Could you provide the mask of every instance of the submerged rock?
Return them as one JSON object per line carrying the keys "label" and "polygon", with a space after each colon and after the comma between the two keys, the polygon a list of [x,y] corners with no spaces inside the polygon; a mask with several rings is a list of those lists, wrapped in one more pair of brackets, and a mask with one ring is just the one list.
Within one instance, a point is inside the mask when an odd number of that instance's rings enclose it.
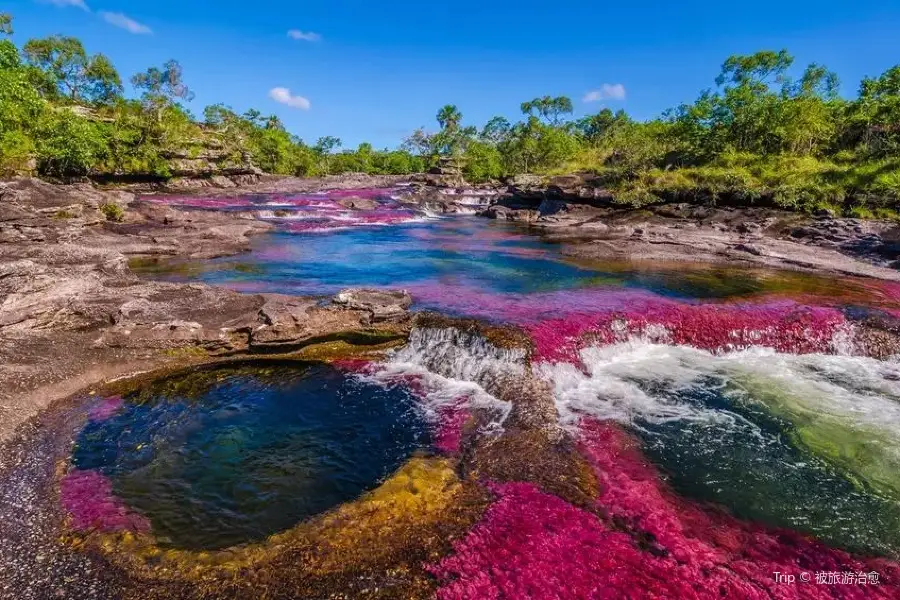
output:
{"label": "submerged rock", "polygon": [[319,306],[317,300],[275,295],[266,295],[265,305],[259,310],[259,322],[250,333],[249,343],[251,351],[256,352],[291,351],[319,338],[344,334],[358,331],[370,322],[369,316],[365,311],[356,309],[347,310],[334,306]]}
{"label": "submerged rock", "polygon": [[372,322],[396,320],[406,316],[408,308],[412,305],[412,298],[406,290],[388,290],[349,288],[342,291],[333,298],[333,303],[354,310],[366,311],[370,316]]}

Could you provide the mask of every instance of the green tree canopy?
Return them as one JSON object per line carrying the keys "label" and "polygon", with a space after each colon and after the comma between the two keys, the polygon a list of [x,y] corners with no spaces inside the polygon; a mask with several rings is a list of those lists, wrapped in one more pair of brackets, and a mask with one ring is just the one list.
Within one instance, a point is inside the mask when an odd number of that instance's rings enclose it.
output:
{"label": "green tree canopy", "polygon": [[436,118],[441,129],[429,138],[432,153],[447,156],[458,157],[464,152],[468,142],[476,135],[476,129],[472,127],[461,127],[463,115],[455,105],[446,105],[438,111]]}
{"label": "green tree canopy", "polygon": [[522,113],[526,115],[537,115],[544,119],[547,123],[555,126],[559,125],[563,116],[573,113],[573,105],[571,99],[565,96],[553,97],[549,96],[546,96],[522,103],[521,108]]}
{"label": "green tree canopy", "polygon": [[339,138],[332,136],[325,136],[318,139],[314,148],[318,152],[324,155],[329,154],[342,146],[342,142]]}
{"label": "green tree canopy", "polygon": [[720,74],[716,80],[717,85],[724,86],[729,83],[738,86],[747,86],[767,90],[770,82],[783,83],[786,71],[793,65],[794,58],[784,49],[777,52],[773,51],[763,51],[748,55],[734,55],[730,57],[723,63]]}
{"label": "green tree canopy", "polygon": [[512,128],[510,123],[505,117],[497,116],[487,122],[478,136],[482,141],[493,144],[499,144],[508,139]]}
{"label": "green tree canopy", "polygon": [[0,13],[0,35],[10,36],[14,34],[12,23],[12,16],[8,13]]}
{"label": "green tree canopy", "polygon": [[454,131],[458,129],[462,118],[462,114],[456,106],[448,104],[441,108],[437,113],[436,118],[441,129],[448,131]]}
{"label": "green tree canopy", "polygon": [[82,44],[78,39],[64,36],[52,36],[48,38],[29,40],[23,49],[26,60],[29,64],[45,73],[55,85],[56,92],[73,102],[108,103],[122,94],[122,84],[120,76],[107,57],[101,54],[88,56]]}
{"label": "green tree canopy", "polygon": [[131,81],[135,88],[143,90],[146,95],[165,98],[173,102],[180,100],[189,101],[193,100],[194,94],[184,82],[183,77],[183,69],[178,61],[171,59],[164,64],[162,69],[152,67],[145,72],[134,75]]}

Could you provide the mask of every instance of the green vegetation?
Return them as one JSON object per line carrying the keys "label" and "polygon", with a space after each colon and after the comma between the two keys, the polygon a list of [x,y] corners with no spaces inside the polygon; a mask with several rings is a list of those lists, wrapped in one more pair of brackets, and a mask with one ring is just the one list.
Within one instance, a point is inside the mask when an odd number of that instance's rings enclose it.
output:
{"label": "green vegetation", "polygon": [[115,222],[120,222],[124,220],[124,211],[122,207],[114,203],[104,203],[99,206],[99,209],[108,221]]}
{"label": "green vegetation", "polygon": [[521,173],[558,174],[582,171],[593,173],[614,193],[617,201],[638,206],[670,200],[775,204],[789,209],[809,211],[825,209],[861,217],[892,217],[900,206],[900,65],[861,83],[858,97],[852,101],[838,97],[838,76],[820,65],[811,64],[796,81],[788,75],[795,59],[786,51],[767,52],[732,57],[725,62],[713,90],[704,91],[696,101],[665,112],[660,118],[644,122],[635,121],[622,111],[604,110],[581,119],[565,120],[573,112],[571,99],[543,97],[522,104],[523,121],[511,125],[504,117],[495,117],[478,133],[461,125],[462,118],[455,106],[444,107],[438,117],[440,132],[430,135],[420,129],[406,141],[408,148],[426,156],[449,155],[462,158],[462,167],[468,179],[479,181]]}
{"label": "green vegetation", "polygon": [[377,174],[404,174],[423,171],[427,166],[422,158],[400,150],[375,151],[369,144],[361,144],[357,150],[338,152],[341,141],[327,136],[311,146],[288,133],[277,117],[251,110],[239,115],[224,105],[209,106],[203,112],[203,119],[196,119],[186,107],[194,96],[185,81],[181,66],[175,59],[132,76],[130,82],[141,95],[139,99],[124,98],[122,78],[105,55],[90,55],[78,39],[58,35],[26,42],[20,50],[9,38],[13,33],[12,17],[0,12],[0,178],[20,174],[36,174],[47,177],[66,178],[87,176],[108,179],[167,179],[177,175],[206,174],[253,165],[268,173],[307,176],[355,171]]}
{"label": "green vegetation", "polygon": [[12,18],[0,13],[0,177],[29,172],[48,177],[157,178],[214,173],[251,164],[268,173],[305,176],[351,172],[402,174],[426,171],[442,157],[453,157],[469,181],[482,182],[522,173],[551,174],[593,172],[620,202],[638,206],[668,200],[711,202],[766,203],[803,211],[826,209],[862,217],[893,215],[900,207],[900,65],[861,82],[856,99],[839,97],[837,75],[815,63],[793,77],[794,59],[786,50],[727,58],[712,89],[650,121],[638,121],[606,108],[584,118],[575,118],[570,98],[546,96],[522,103],[519,123],[496,116],[480,129],[466,124],[457,106],[447,105],[437,113],[437,131],[416,130],[399,149],[378,151],[365,142],[355,149],[341,149],[341,140],[326,136],[309,145],[287,132],[278,118],[252,110],[239,114],[222,104],[205,107],[199,120],[185,107],[193,98],[178,62],[173,60],[130,78],[141,98],[124,98],[121,78],[106,56],[89,54],[78,39],[61,36],[27,41],[20,50],[8,37],[13,33]]}

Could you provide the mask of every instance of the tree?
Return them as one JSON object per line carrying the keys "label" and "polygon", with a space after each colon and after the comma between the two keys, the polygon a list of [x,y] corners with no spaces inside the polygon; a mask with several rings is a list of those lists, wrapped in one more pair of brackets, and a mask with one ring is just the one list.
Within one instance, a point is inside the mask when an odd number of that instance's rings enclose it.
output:
{"label": "tree", "polygon": [[832,100],[837,99],[840,85],[840,81],[836,73],[819,64],[813,63],[808,66],[805,71],[799,82],[792,86],[785,86],[789,94],[795,97],[816,98],[820,98],[824,100]]}
{"label": "tree", "polygon": [[29,40],[23,48],[27,63],[47,74],[54,83],[58,93],[74,102],[108,103],[122,94],[122,84],[119,74],[106,56],[99,54],[89,57],[80,41],[75,38],[60,36],[52,36],[48,38]]}
{"label": "tree", "polygon": [[280,131],[284,132],[285,128],[282,122],[278,116],[274,115],[270,115],[265,118],[265,123],[264,128],[266,129]]}
{"label": "tree", "polygon": [[615,112],[608,108],[604,108],[596,114],[584,117],[573,124],[573,129],[586,140],[590,142],[595,142],[599,140],[612,129],[623,124],[630,122],[630,120],[626,113],[622,110]]}
{"label": "tree", "polygon": [[849,106],[843,137],[852,145],[861,145],[868,153],[878,156],[892,155],[900,151],[900,64],[889,69],[877,78],[866,77],[860,84],[859,98]]}
{"label": "tree", "polygon": [[323,172],[329,174],[332,162],[331,157],[332,152],[342,146],[342,142],[339,138],[332,136],[325,136],[318,139],[313,149],[317,156]]}
{"label": "tree", "polygon": [[84,175],[89,173],[101,160],[106,150],[105,140],[98,124],[91,122],[68,111],[59,111],[52,114],[50,118],[42,125],[37,145],[38,167],[41,173],[54,176]]}
{"label": "tree", "polygon": [[35,147],[34,138],[34,128],[46,118],[47,104],[41,97],[29,78],[29,68],[23,67],[16,46],[9,40],[0,38],[0,176],[8,176],[28,172]]}
{"label": "tree", "polygon": [[158,122],[162,121],[162,113],[166,107],[181,100],[189,102],[193,100],[194,94],[183,80],[183,69],[178,61],[171,59],[164,64],[162,69],[152,67],[145,72],[134,75],[131,80],[133,86],[137,89],[144,90],[143,98],[145,105],[156,113]]}
{"label": "tree", "polygon": [[322,155],[326,155],[331,153],[342,146],[342,142],[339,138],[332,136],[325,136],[318,139],[314,149]]}
{"label": "tree", "polygon": [[466,148],[465,156],[466,160],[463,166],[463,173],[468,181],[475,182],[481,182],[500,178],[503,174],[503,166],[502,157],[496,146],[482,141],[472,141]]}
{"label": "tree", "polygon": [[263,170],[269,173],[289,175],[295,173],[297,166],[297,146],[286,132],[277,129],[255,128],[249,145],[254,163]]}
{"label": "tree", "polygon": [[546,96],[522,103],[521,108],[522,113],[532,117],[535,113],[546,120],[548,124],[555,126],[559,126],[563,115],[570,114],[573,112],[573,105],[570,98],[563,96],[555,97]]}
{"label": "tree", "polygon": [[462,118],[462,114],[455,105],[451,105],[447,104],[438,111],[436,118],[441,128],[442,129],[448,131],[456,131],[459,127]]}
{"label": "tree", "polygon": [[0,35],[10,36],[14,34],[12,23],[12,16],[8,13],[0,13]]}
{"label": "tree", "polygon": [[120,97],[123,91],[121,79],[117,71],[108,58],[101,53],[91,58],[85,73],[86,79],[82,93],[83,97],[94,103],[107,104]]}
{"label": "tree", "polygon": [[263,127],[265,120],[262,114],[259,110],[255,109],[249,109],[244,113],[243,118],[248,121],[252,124],[257,127]]}
{"label": "tree", "polygon": [[231,108],[221,103],[213,105],[210,105],[204,108],[203,114],[205,123],[211,127],[222,128],[226,127],[240,118]]}
{"label": "tree", "polygon": [[431,156],[434,153],[432,139],[433,135],[429,134],[422,128],[418,128],[411,134],[405,138],[401,146],[401,149],[412,154],[423,157]]}
{"label": "tree", "polygon": [[730,57],[723,63],[720,75],[716,79],[717,85],[722,86],[729,83],[739,86],[749,85],[754,87],[761,86],[767,89],[767,85],[773,78],[777,84],[784,82],[785,72],[793,65],[794,59],[785,49],[777,52],[771,51],[761,51],[751,55],[734,55]]}
{"label": "tree", "polygon": [[476,129],[472,127],[461,128],[462,114],[455,105],[446,105],[438,111],[436,118],[442,130],[430,137],[432,149],[434,153],[457,158],[463,153],[468,142],[476,133]]}
{"label": "tree", "polygon": [[21,66],[21,61],[17,47],[10,40],[2,39],[0,42],[0,70],[18,70]]}
{"label": "tree", "polygon": [[497,116],[491,119],[483,128],[478,137],[483,141],[495,145],[499,144],[508,139],[511,131],[512,127],[508,120],[505,117]]}

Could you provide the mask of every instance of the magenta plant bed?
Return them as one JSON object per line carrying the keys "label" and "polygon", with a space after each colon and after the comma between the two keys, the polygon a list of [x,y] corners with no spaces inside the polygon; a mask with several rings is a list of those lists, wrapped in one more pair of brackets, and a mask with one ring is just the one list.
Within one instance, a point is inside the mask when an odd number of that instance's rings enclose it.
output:
{"label": "magenta plant bed", "polygon": [[124,401],[122,397],[117,395],[100,399],[97,403],[90,407],[88,416],[91,421],[103,421],[113,416],[123,407]]}
{"label": "magenta plant bed", "polygon": [[60,498],[62,506],[70,516],[72,527],[78,531],[89,531],[116,532],[120,531],[141,532],[150,532],[150,522],[144,517],[129,510],[121,500],[114,495],[110,480],[99,471],[91,470],[73,470],[60,480]]}
{"label": "magenta plant bed", "polygon": [[[650,465],[639,449],[639,442],[613,423],[587,420],[581,426],[581,450],[593,466],[602,491],[597,504],[604,514],[635,532],[651,535],[657,550],[667,555],[656,560],[673,568],[671,575],[676,578],[702,584],[695,589],[696,597],[773,598],[897,598],[900,593],[900,564],[884,559],[860,559],[791,531],[773,529],[742,522],[715,508],[700,506],[677,495],[660,479],[658,471]],[[816,573],[878,573],[879,585],[816,584]],[[796,576],[795,585],[776,581],[775,572]],[[803,582],[802,573],[808,574],[810,582]]]}
{"label": "magenta plant bed", "polygon": [[842,313],[832,308],[806,306],[787,301],[758,304],[685,304],[662,299],[655,303],[646,303],[640,308],[588,314],[574,314],[526,326],[535,344],[535,360],[579,362],[578,353],[585,345],[622,342],[634,337],[648,338],[655,342],[692,346],[711,351],[739,350],[755,346],[771,347],[779,351],[799,354],[835,352],[836,348],[836,335],[848,326]]}
{"label": "magenta plant bed", "polygon": [[[443,600],[519,598],[598,599],[641,598],[718,599],[897,598],[900,591],[895,584],[900,573],[897,564],[886,560],[861,560],[791,532],[772,530],[740,522],[721,512],[696,506],[672,493],[637,449],[637,443],[614,424],[589,422],[583,425],[582,450],[594,467],[602,487],[596,512],[581,509],[528,483],[488,484],[497,497],[482,520],[466,537],[454,544],[454,554],[427,568],[442,584],[436,596]],[[829,572],[863,574],[866,584],[817,584],[817,574]],[[776,573],[795,578],[793,583],[779,582]],[[871,573],[878,573],[878,584],[869,584]]]}
{"label": "magenta plant bed", "polygon": [[[417,213],[393,199],[390,194],[396,190],[371,188],[355,190],[335,190],[311,194],[299,194],[280,196],[269,196],[251,195],[226,198],[201,198],[185,196],[174,196],[144,197],[145,201],[201,210],[251,211],[261,218],[280,223],[285,231],[304,233],[330,231],[355,226],[380,225],[392,225],[419,219]],[[353,200],[365,201],[358,205]]]}
{"label": "magenta plant bed", "polygon": [[463,398],[456,405],[444,407],[438,410],[439,425],[437,425],[433,443],[436,449],[447,454],[458,454],[461,449],[461,444],[464,427],[471,416],[471,413],[466,406],[469,398]]}

